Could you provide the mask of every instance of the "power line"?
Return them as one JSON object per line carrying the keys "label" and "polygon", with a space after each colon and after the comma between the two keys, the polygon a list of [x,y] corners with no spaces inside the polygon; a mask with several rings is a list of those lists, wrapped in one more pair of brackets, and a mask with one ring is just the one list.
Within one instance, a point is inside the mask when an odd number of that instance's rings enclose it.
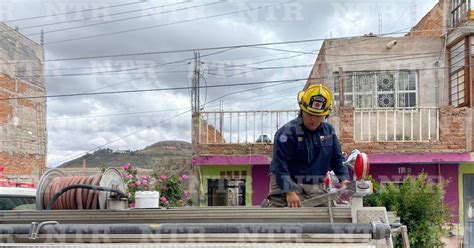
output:
{"label": "power line", "polygon": [[[111,144],[124,139],[131,136],[151,128],[164,123],[170,120],[178,117],[189,112],[191,112],[191,110],[187,110],[176,115],[159,122],[155,123],[137,131],[128,134],[124,136],[122,136],[112,141],[106,143],[102,145],[89,150],[88,151],[66,159],[59,162],[55,164],[55,167],[61,164],[74,159],[82,156],[88,154],[88,153],[104,147]],[[210,101],[205,104],[207,104],[213,101]],[[235,94],[240,92],[234,92],[234,94]]]}
{"label": "power line", "polygon": [[[99,18],[114,16],[119,15],[126,14],[143,11],[159,8],[167,7],[188,3],[193,1],[195,0],[188,0],[186,1],[163,5],[156,6],[143,9],[140,9],[128,11],[119,12],[110,14],[94,16],[86,18],[58,22],[43,24],[28,26],[22,27],[19,29],[25,30],[23,29],[28,29],[40,27],[44,27],[54,25],[64,24],[67,23],[83,21]],[[9,31],[5,31],[3,32],[7,32]]]}
{"label": "power line", "polygon": [[[177,108],[173,109],[165,109],[145,111],[133,112],[122,113],[118,113],[102,115],[80,116],[73,117],[53,118],[48,119],[48,121],[62,121],[66,120],[87,119],[96,118],[113,117],[133,115],[149,114],[154,113],[162,112],[177,111],[186,109],[188,108]],[[255,98],[259,98],[258,101],[263,100],[273,99],[283,97],[290,97],[288,96],[276,96],[264,98],[266,97],[257,96],[253,96],[236,100],[231,101],[226,103],[231,103],[247,101]],[[286,88],[276,91],[271,93],[276,93],[290,90],[293,89],[300,88],[304,85],[295,86]],[[260,88],[247,89],[246,92],[256,90],[264,87],[258,87]],[[220,106],[218,104],[214,105],[206,106],[211,108]],[[232,93],[225,96],[233,94],[241,93],[244,91],[237,91]],[[270,87],[280,86],[278,85],[272,85]],[[212,102],[206,102],[205,100],[206,104]]]}
{"label": "power line", "polygon": [[[432,57],[430,56],[421,56],[432,54],[438,56],[440,52],[429,52],[425,53],[406,53],[380,54],[372,53],[358,54],[351,54],[347,55],[343,54],[324,54],[327,56],[342,56],[346,57],[357,56],[363,56],[378,55],[384,57],[375,57],[362,59],[352,60],[345,60],[344,63],[362,61],[373,60],[402,58],[403,57],[417,58]],[[250,72],[258,70],[300,67],[313,66],[311,65],[290,66],[260,67],[251,67],[247,65],[259,64],[267,62],[293,58],[301,55],[302,54],[280,58],[270,59],[262,61],[249,63],[245,64],[231,65],[226,65],[223,67],[218,67],[211,69],[207,69],[207,71],[220,70],[224,70],[228,68],[243,67],[254,69]],[[160,65],[148,65],[150,66],[105,71],[101,71],[86,73],[55,74],[44,75],[44,77],[63,77],[72,76],[95,75],[106,75],[112,73],[117,76],[117,72],[121,72],[133,70],[146,69]],[[182,73],[186,71],[171,71],[164,71],[152,72],[155,73]],[[81,67],[84,68],[88,68],[95,69],[101,67]],[[325,63],[330,64],[340,63],[342,62],[335,62],[331,63]],[[31,70],[31,72],[38,71],[42,71],[40,70]],[[241,75],[248,72],[237,73]],[[159,64],[162,65],[168,65],[166,64]],[[103,66],[106,67],[112,67],[110,66]],[[69,68],[71,70],[75,68]],[[50,69],[53,71],[56,69]],[[30,71],[24,71],[25,73]],[[38,77],[33,75],[32,77]]]}
{"label": "power line", "polygon": [[[130,20],[135,19],[142,18],[146,16],[150,16],[162,14],[169,13],[190,9],[201,7],[218,4],[223,3],[222,1],[217,1],[219,2],[215,2],[199,5],[191,6],[173,10],[164,11],[156,13],[152,13],[144,15],[137,16],[124,18],[115,20],[105,21],[98,23],[96,23],[84,25],[72,27],[58,29],[46,31],[43,32],[44,34],[65,31],[82,28],[113,23]],[[25,36],[30,36],[42,34],[39,32],[37,33],[26,34]],[[49,43],[44,43],[47,44]]]}
{"label": "power line", "polygon": [[39,16],[24,18],[8,20],[4,21],[5,22],[15,22],[20,21],[37,19],[50,17],[62,15],[72,14],[76,13],[85,12],[103,9],[108,8],[112,8],[125,6],[137,4],[140,4],[147,1],[145,0],[140,0],[142,1],[133,2],[129,3],[121,4],[114,5],[101,7],[95,8],[86,9],[78,11],[74,11],[59,13],[48,15]]}
{"label": "power line", "polygon": [[183,110],[189,108],[176,108],[174,109],[167,109],[155,110],[145,111],[135,112],[121,113],[102,115],[84,116],[72,117],[58,118],[54,118],[46,119],[49,121],[62,121],[67,120],[86,119],[96,118],[113,117],[123,116],[136,115],[147,114],[163,112],[176,111]]}
{"label": "power line", "polygon": [[[123,57],[134,56],[153,55],[157,54],[180,53],[198,51],[215,50],[230,49],[243,48],[276,45],[303,43],[322,41],[327,40],[324,38],[317,38],[313,39],[307,39],[277,42],[260,43],[237,45],[210,47],[194,48],[174,50],[160,51],[156,51],[136,53],[131,53],[117,54],[94,56],[76,57],[68,58],[64,58],[44,60],[44,62],[71,61],[69,60],[86,60],[104,58],[110,58]],[[352,43],[343,44],[333,47],[345,46],[353,44],[362,42],[377,37],[346,36],[348,37],[344,37],[334,38],[335,39],[342,39],[361,38],[365,39],[358,40]],[[316,49],[309,52],[297,52],[301,55],[310,54],[314,53],[320,49]],[[396,32],[382,34],[380,37],[392,34],[402,34],[406,32],[394,31]],[[415,32],[426,32],[433,31],[433,29],[429,30],[420,30]],[[3,64],[19,63],[18,61],[13,62],[4,62]]]}
{"label": "power line", "polygon": [[[68,74],[65,76],[69,76],[88,75],[96,75],[113,73],[130,71],[134,71],[147,69],[154,68],[162,66],[176,64],[184,62],[186,62],[192,59],[193,58],[187,58],[181,60],[170,62],[163,63],[154,65],[151,65],[140,67],[131,68],[123,69],[106,71],[93,73],[84,73]],[[226,50],[211,53],[201,56],[204,57],[211,56],[229,51],[232,49],[228,49]]]}
{"label": "power line", "polygon": [[102,145],[89,150],[88,151],[61,161],[57,163],[54,167],[66,162],[82,156],[88,154],[88,153],[104,147],[131,136],[139,133],[148,129],[152,128],[156,126],[164,123],[172,119],[176,118],[185,114],[189,112],[191,112],[191,110],[187,110],[164,120],[159,122],[156,122],[144,128],[139,130],[120,137],[116,139],[106,143]]}
{"label": "power line", "polygon": [[[129,80],[122,82],[106,86],[83,92],[80,93],[83,94],[84,94],[96,91],[102,89],[107,88],[118,85],[133,81],[136,79],[131,79],[133,80]],[[225,51],[221,51],[213,53],[202,55],[202,57],[205,57],[214,55],[228,51],[229,50],[223,50]],[[61,97],[47,101],[48,102],[65,98],[70,96],[65,96]],[[169,64],[175,64],[175,62],[178,63],[184,61],[182,60],[178,61],[177,61],[166,63]],[[193,58],[188,58],[190,59],[186,59],[185,62],[191,59]],[[161,65],[157,65],[155,66],[159,66]],[[166,64],[161,64],[164,65]],[[175,66],[174,68],[176,68]]]}
{"label": "power line", "polygon": [[[219,50],[226,49],[232,49],[254,47],[290,44],[316,42],[325,40],[325,38],[317,38],[313,39],[308,39],[276,42],[258,43],[238,45],[221,46],[213,47],[207,47],[195,48],[183,49],[160,51],[156,51],[137,53],[117,54],[94,56],[75,57],[69,58],[50,59],[44,61],[47,62],[67,61],[74,60],[84,60],[104,58],[110,58],[123,57],[134,56],[153,55],[160,54],[177,53],[181,53],[197,51]],[[320,50],[317,49],[310,52],[302,53],[305,54],[310,54]],[[366,39],[362,39],[362,41],[357,41],[353,43],[362,42],[373,37],[369,37]],[[360,38],[360,36],[354,36],[352,37],[345,37],[348,38]]]}
{"label": "power line", "polygon": [[[8,98],[4,98],[0,100],[10,100],[29,99],[52,98],[59,97],[63,97],[84,96],[97,95],[120,94],[130,93],[151,92],[164,91],[183,90],[187,90],[192,87],[172,87],[170,88],[160,88],[144,89],[128,90],[118,91],[98,92],[84,93],[62,94],[53,95],[37,96],[20,97]],[[212,88],[225,87],[233,87],[249,85],[266,84],[285,83],[289,83],[295,81],[307,80],[307,78],[301,78],[299,79],[293,79],[283,80],[269,81],[251,82],[245,83],[229,84],[211,85],[206,87]],[[201,86],[198,88],[203,88],[206,86]]]}
{"label": "power line", "polygon": [[94,35],[79,37],[72,39],[59,40],[50,42],[46,42],[45,44],[55,44],[64,42],[81,40],[86,39],[100,37],[113,35],[125,33],[138,31],[156,28],[166,26],[190,22],[207,19],[213,18],[245,12],[269,7],[279,5],[284,5],[289,3],[291,2],[286,2],[284,3],[272,4],[258,7],[245,9],[246,10],[235,11],[219,14],[185,20],[156,25],[145,27],[125,30],[116,32],[112,32],[104,34]]}
{"label": "power line", "polygon": [[[184,90],[188,90],[192,87],[174,87],[170,88],[163,88],[141,89],[132,90],[114,91],[105,92],[83,93],[61,94],[56,95],[34,96],[22,97],[6,98],[0,99],[1,100],[7,100],[30,99],[46,98],[65,97],[95,95],[120,94],[129,93],[152,92],[163,91]],[[331,79],[334,77],[319,77],[315,78],[300,78],[280,80],[254,82],[230,84],[211,85],[206,87],[212,88],[225,87],[231,87],[251,85],[266,84],[276,84],[280,83],[283,84],[297,81],[310,80],[318,80]],[[430,68],[420,68],[416,69],[417,71],[428,70],[436,70],[450,67],[432,67]],[[198,88],[202,88],[205,86],[201,86]]]}

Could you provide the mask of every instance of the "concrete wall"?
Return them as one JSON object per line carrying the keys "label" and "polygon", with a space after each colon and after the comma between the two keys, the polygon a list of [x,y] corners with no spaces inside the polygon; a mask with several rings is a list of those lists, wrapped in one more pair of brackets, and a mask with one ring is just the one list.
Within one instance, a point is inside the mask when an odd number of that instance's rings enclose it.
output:
{"label": "concrete wall", "polygon": [[[381,71],[394,70],[413,70],[418,71],[418,78],[419,106],[443,106],[448,104],[448,90],[444,75],[445,70],[444,43],[443,39],[439,37],[359,37],[350,39],[334,39],[325,41],[309,78],[322,78],[319,80],[309,80],[309,83],[315,83],[322,82],[333,89],[334,83],[334,74],[342,67],[344,71],[349,72]],[[390,49],[385,46],[392,40],[397,40],[397,45]]]}
{"label": "concrete wall", "polygon": [[0,146],[0,163],[6,167],[5,172],[6,177],[29,176],[33,179],[37,179],[44,170],[46,166],[47,135],[46,120],[46,98],[4,100],[11,98],[19,98],[45,95],[45,88],[43,72],[43,48],[4,24],[0,22]]}
{"label": "concrete wall", "polygon": [[0,73],[5,74],[38,87],[44,89],[44,80],[43,73],[44,55],[43,48],[39,45],[26,37],[17,32],[12,28],[3,23],[0,22]]}

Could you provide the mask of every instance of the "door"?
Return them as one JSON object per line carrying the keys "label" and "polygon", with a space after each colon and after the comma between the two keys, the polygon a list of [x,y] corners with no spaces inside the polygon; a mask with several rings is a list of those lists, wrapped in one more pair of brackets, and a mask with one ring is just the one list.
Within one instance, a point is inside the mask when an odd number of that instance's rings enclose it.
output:
{"label": "door", "polygon": [[463,188],[464,196],[463,194],[464,216],[464,228],[465,226],[464,239],[465,247],[474,247],[474,174],[464,174],[463,177]]}
{"label": "door", "polygon": [[232,180],[224,179],[208,179],[208,206],[245,206],[246,204],[245,200],[246,196],[245,180],[238,180],[230,179]]}

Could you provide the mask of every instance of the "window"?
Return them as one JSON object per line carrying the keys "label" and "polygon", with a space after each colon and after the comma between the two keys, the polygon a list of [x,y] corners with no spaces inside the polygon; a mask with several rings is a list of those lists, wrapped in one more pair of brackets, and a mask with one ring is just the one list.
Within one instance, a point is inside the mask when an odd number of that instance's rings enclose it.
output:
{"label": "window", "polygon": [[468,5],[467,0],[452,0],[451,5],[451,27],[455,27],[457,26],[466,19],[468,12]]}
{"label": "window", "polygon": [[[417,75],[416,71],[375,71],[371,72],[345,72],[344,88],[345,104],[357,108],[393,108],[398,107],[402,108],[413,107],[417,106]],[[339,100],[338,93],[339,91],[337,73],[335,75],[334,88],[337,103]]]}
{"label": "window", "polygon": [[457,44],[453,46],[450,50],[450,96],[451,104],[456,107],[461,105],[466,102],[466,93],[465,95],[466,90],[465,79],[466,75],[465,70],[466,61],[465,50],[465,41],[463,40]]}
{"label": "window", "polygon": [[35,196],[10,196],[6,195],[8,196],[0,196],[0,210],[10,210],[29,209],[34,209],[36,208],[35,201]]}

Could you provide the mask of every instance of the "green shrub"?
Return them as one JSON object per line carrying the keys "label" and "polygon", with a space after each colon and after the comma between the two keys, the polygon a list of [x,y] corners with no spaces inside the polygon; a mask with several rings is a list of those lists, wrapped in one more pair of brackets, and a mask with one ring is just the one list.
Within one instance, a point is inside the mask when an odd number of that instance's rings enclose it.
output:
{"label": "green shrub", "polygon": [[[365,204],[372,206],[382,206],[386,207],[388,211],[395,211],[400,218],[402,224],[407,225],[411,247],[444,247],[441,238],[445,232],[444,226],[451,218],[448,206],[443,203],[444,190],[448,181],[443,181],[436,184],[427,181],[427,175],[424,173],[415,178],[410,176],[405,179],[401,185],[391,183],[386,185],[382,185],[375,187],[374,194],[369,197],[365,200]],[[396,247],[403,247],[400,237],[394,240]]]}

